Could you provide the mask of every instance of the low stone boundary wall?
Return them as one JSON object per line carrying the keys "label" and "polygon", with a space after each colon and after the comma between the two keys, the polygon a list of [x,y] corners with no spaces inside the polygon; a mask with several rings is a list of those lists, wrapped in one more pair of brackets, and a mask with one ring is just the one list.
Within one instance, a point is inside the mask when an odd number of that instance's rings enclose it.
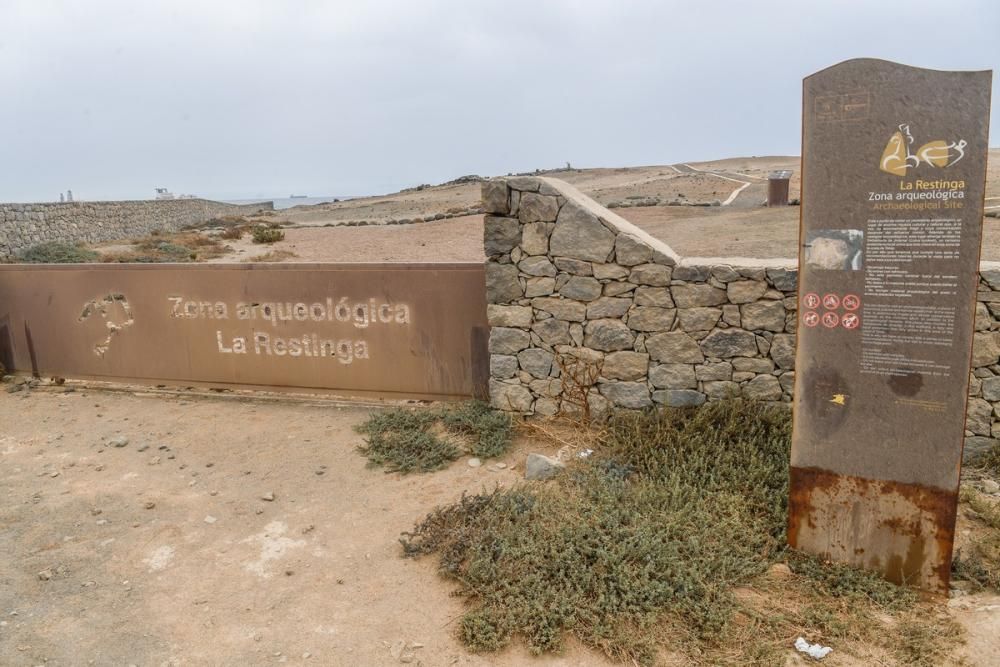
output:
{"label": "low stone boundary wall", "polygon": [[[486,277],[492,404],[499,408],[529,414],[549,415],[583,410],[584,399],[590,412],[601,413],[611,407],[694,406],[713,400],[736,397],[790,403],[795,376],[795,335],[797,323],[797,264],[795,260],[735,258],[682,258],[669,247],[565,183],[551,178],[515,177],[484,182]],[[965,447],[969,452],[983,450],[1000,434],[1000,364],[1000,264],[986,263],[982,266]]]}
{"label": "low stone boundary wall", "polygon": [[95,243],[144,235],[156,230],[175,231],[187,225],[203,223],[215,217],[227,215],[249,215],[265,210],[273,210],[273,202],[238,205],[200,199],[6,204],[0,202],[0,259],[6,260],[15,256],[17,252],[42,242],[58,241]]}

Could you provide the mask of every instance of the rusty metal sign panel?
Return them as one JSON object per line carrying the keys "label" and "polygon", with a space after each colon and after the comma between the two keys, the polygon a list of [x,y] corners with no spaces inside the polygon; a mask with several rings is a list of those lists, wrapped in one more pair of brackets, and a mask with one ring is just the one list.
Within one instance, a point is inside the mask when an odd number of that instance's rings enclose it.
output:
{"label": "rusty metal sign panel", "polygon": [[803,181],[800,239],[799,317],[788,538],[792,547],[880,572],[891,581],[946,592],[949,579],[966,409],[985,189],[991,72],[946,72],[920,69],[877,60],[848,60],[804,80]]}
{"label": "rusty metal sign panel", "polygon": [[10,369],[44,376],[277,389],[327,390],[344,395],[441,398],[480,395],[488,377],[488,365],[484,267],[480,264],[222,264],[212,265],[0,265],[0,360]]}

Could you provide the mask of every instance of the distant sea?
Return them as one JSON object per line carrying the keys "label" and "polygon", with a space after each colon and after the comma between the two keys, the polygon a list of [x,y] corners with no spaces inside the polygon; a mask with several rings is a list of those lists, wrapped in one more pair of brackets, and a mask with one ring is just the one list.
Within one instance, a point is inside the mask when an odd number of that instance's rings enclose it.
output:
{"label": "distant sea", "polygon": [[291,198],[287,197],[265,198],[242,199],[230,200],[232,199],[220,200],[227,203],[238,204],[248,204],[269,201],[273,201],[275,210],[285,209],[302,205],[310,205],[331,202],[337,199],[343,201],[353,198],[348,196],[320,196],[318,197],[301,197]]}

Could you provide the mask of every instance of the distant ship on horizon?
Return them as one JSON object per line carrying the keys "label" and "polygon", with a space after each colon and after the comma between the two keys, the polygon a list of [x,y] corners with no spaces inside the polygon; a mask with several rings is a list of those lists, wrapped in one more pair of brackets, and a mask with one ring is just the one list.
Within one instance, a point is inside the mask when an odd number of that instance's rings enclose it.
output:
{"label": "distant ship on horizon", "polygon": [[290,194],[289,197],[291,199],[297,199],[308,198],[308,195],[302,195]]}

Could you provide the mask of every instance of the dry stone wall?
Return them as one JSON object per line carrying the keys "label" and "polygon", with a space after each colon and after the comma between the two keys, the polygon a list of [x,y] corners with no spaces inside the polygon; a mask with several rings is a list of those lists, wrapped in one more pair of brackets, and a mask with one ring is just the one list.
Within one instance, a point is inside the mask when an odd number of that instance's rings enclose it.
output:
{"label": "dry stone wall", "polygon": [[[490,326],[490,402],[497,408],[540,416],[581,411],[584,400],[594,414],[615,407],[639,409],[656,405],[691,406],[732,397],[790,403],[795,375],[795,335],[797,323],[797,266],[795,260],[681,258],[671,248],[563,182],[541,177],[512,177],[482,183],[488,319]],[[979,452],[1000,435],[1000,265],[984,263],[978,307],[966,439],[967,452]]]}
{"label": "dry stone wall", "polygon": [[81,241],[93,243],[145,235],[155,230],[175,231],[187,225],[203,223],[215,217],[226,215],[248,215],[264,210],[273,210],[273,204],[268,202],[245,205],[236,205],[200,199],[8,204],[0,203],[0,260],[10,259],[22,250],[42,242],[57,241]]}

